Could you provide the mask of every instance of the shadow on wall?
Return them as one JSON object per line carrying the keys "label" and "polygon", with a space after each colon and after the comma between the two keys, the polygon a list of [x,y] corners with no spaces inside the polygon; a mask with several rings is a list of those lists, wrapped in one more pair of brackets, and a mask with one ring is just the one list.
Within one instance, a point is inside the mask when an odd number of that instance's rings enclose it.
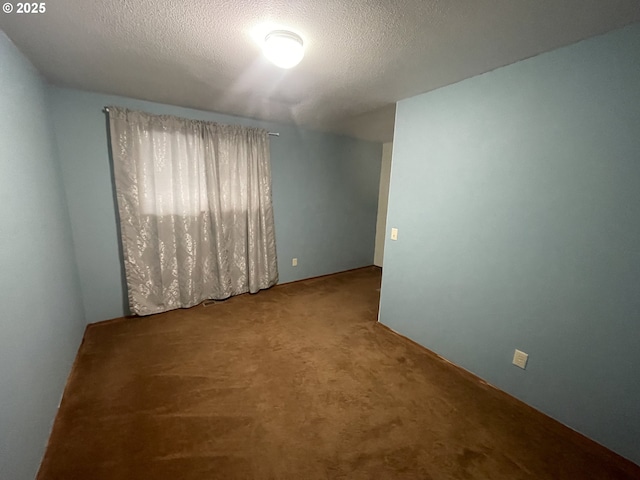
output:
{"label": "shadow on wall", "polygon": [[[124,265],[124,253],[121,238],[121,225],[117,199],[117,195],[115,185],[115,174],[112,150],[111,142],[107,141],[108,156],[111,182],[112,186],[112,195],[113,207],[116,218],[116,227],[118,250],[118,257],[121,275],[120,280],[122,292],[122,308],[123,316],[128,316],[132,314],[129,306],[129,300],[126,273]],[[105,121],[105,130],[107,133],[107,140],[111,138],[110,124],[108,112],[103,109]]]}

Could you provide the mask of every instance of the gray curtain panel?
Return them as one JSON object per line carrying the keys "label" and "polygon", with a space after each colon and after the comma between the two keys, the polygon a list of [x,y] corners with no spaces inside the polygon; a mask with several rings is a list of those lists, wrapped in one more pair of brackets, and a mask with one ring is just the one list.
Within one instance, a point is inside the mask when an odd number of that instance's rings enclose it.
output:
{"label": "gray curtain panel", "polygon": [[268,131],[262,129],[224,125],[169,116],[160,116],[108,106],[115,181],[130,307],[135,314],[146,315],[195,305],[206,299],[221,299],[247,292],[253,293],[276,284],[278,277],[272,202]]}

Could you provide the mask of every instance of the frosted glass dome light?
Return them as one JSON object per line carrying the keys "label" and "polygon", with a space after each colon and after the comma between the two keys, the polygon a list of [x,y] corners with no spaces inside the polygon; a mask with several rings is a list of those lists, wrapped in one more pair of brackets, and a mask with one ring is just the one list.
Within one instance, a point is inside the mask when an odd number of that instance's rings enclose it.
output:
{"label": "frosted glass dome light", "polygon": [[272,63],[281,68],[288,69],[297,65],[302,59],[304,55],[304,50],[302,38],[298,35],[292,32],[283,30],[278,30],[270,33],[265,37],[264,46],[264,54]]}

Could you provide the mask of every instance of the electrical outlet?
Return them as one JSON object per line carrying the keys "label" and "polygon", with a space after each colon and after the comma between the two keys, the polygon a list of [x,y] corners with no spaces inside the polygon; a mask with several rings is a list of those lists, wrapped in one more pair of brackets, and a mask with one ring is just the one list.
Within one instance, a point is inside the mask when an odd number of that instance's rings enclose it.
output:
{"label": "electrical outlet", "polygon": [[292,261],[292,266],[295,267],[298,265],[298,260],[297,258],[293,258]]}
{"label": "electrical outlet", "polygon": [[515,350],[512,363],[517,366],[525,370],[528,359],[528,354],[517,349],[515,349]]}
{"label": "electrical outlet", "polygon": [[398,229],[396,228],[391,228],[391,234],[390,236],[391,240],[397,240],[398,236]]}

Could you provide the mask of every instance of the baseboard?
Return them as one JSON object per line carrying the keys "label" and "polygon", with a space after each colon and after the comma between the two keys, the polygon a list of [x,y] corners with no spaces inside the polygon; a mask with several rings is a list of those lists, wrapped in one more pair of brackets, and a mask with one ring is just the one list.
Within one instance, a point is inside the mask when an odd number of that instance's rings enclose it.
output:
{"label": "baseboard", "polygon": [[87,327],[92,326],[101,326],[105,324],[113,323],[122,321],[126,320],[130,320],[142,317],[135,315],[128,315],[126,316],[120,317],[92,322],[87,324]]}
{"label": "baseboard", "polygon": [[294,280],[287,282],[279,283],[274,286],[275,287],[289,285],[297,283],[306,281],[315,280],[335,275],[348,273],[371,268],[382,270],[380,269],[382,268],[374,265],[369,265],[367,266],[359,267],[321,275],[311,277],[307,277],[302,279]]}

